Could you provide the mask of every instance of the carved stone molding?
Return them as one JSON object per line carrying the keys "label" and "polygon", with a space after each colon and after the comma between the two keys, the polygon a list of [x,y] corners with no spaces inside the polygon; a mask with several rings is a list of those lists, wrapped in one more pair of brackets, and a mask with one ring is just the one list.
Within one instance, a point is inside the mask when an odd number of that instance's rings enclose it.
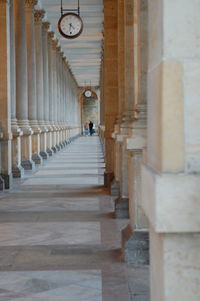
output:
{"label": "carved stone molding", "polygon": [[45,14],[45,11],[43,10],[35,10],[34,16],[35,22],[36,23],[41,23],[43,18]]}
{"label": "carved stone molding", "polygon": [[35,5],[36,5],[38,1],[36,0],[25,0],[25,9],[33,9]]}

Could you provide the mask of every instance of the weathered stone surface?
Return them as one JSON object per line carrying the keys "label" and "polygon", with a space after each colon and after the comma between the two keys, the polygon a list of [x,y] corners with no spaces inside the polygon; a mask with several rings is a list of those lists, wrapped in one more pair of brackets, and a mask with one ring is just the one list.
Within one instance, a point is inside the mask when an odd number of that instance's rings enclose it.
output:
{"label": "weathered stone surface", "polygon": [[48,152],[42,151],[41,153],[40,151],[40,155],[43,159],[47,159],[49,156]]}
{"label": "weathered stone surface", "polygon": [[129,216],[129,199],[127,198],[120,197],[115,200],[115,217],[118,218],[128,218]]}
{"label": "weathered stone surface", "polygon": [[24,168],[20,167],[16,167],[12,168],[13,179],[14,178],[19,178],[23,177],[24,173]]}
{"label": "weathered stone surface", "polygon": [[35,162],[34,162],[31,160],[23,160],[21,163],[22,167],[26,170],[34,170],[35,168]]}
{"label": "weathered stone surface", "polygon": [[130,225],[128,225],[122,232],[122,245],[123,257],[126,262],[130,264],[149,264],[149,232],[147,231],[140,230],[134,229],[133,231]]}
{"label": "weathered stone surface", "polygon": [[32,155],[32,159],[35,163],[36,164],[41,164],[42,162],[42,158],[39,154],[35,153]]}

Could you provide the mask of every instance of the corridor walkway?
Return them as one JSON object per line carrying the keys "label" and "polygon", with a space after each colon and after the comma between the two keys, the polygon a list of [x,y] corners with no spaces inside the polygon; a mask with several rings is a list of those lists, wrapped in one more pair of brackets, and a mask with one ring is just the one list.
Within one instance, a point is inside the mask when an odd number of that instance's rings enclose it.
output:
{"label": "corridor walkway", "polygon": [[109,197],[102,187],[103,181],[104,161],[99,138],[95,137],[82,137],[76,140],[70,145],[56,154],[35,171],[27,173],[24,179],[15,181],[13,190],[0,194],[0,301],[7,301],[129,301],[125,265],[121,262],[120,241],[120,229],[125,221],[117,221],[112,218],[113,209]]}

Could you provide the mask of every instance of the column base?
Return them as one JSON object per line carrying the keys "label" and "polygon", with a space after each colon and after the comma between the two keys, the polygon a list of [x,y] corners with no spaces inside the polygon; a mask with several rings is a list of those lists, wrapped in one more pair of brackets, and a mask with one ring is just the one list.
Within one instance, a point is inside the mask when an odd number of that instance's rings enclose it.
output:
{"label": "column base", "polygon": [[64,148],[64,144],[63,143],[59,143],[59,146],[62,150]]}
{"label": "column base", "polygon": [[33,160],[35,164],[41,164],[43,160],[41,156],[37,153],[33,153],[35,154],[32,154],[32,160]]}
{"label": "column base", "polygon": [[111,184],[111,196],[115,196],[115,197],[120,195],[120,186],[119,181],[114,180]]}
{"label": "column base", "polygon": [[127,198],[122,197],[118,197],[115,201],[115,218],[129,218],[129,199]]}
{"label": "column base", "polygon": [[54,152],[52,153],[56,153],[57,151],[56,147],[54,146],[50,149]]}
{"label": "column base", "polygon": [[53,151],[49,148],[47,148],[47,152],[49,156],[52,156],[53,155]]}
{"label": "column base", "polygon": [[42,152],[41,150],[40,155],[42,158],[42,159],[46,159],[44,160],[48,159],[49,155],[47,152],[43,151]]}
{"label": "column base", "polygon": [[23,160],[21,163],[22,167],[26,170],[34,170],[35,168],[35,162],[34,162],[31,160]]}
{"label": "column base", "polygon": [[21,167],[17,166],[19,167],[14,167],[12,168],[12,172],[13,178],[19,178],[23,177],[24,173],[24,168],[20,166]]}
{"label": "column base", "polygon": [[126,263],[131,264],[149,264],[149,232],[144,230],[138,230],[140,229],[132,230],[131,224],[128,224],[126,228],[122,230],[122,245],[123,257]]}
{"label": "column base", "polygon": [[104,172],[104,185],[106,188],[110,188],[111,186],[111,182],[113,181],[114,177],[114,173],[112,172]]}
{"label": "column base", "polygon": [[4,181],[2,177],[0,175],[0,191],[3,191],[4,189]]}
{"label": "column base", "polygon": [[12,174],[1,174],[2,179],[3,177],[4,187],[6,189],[10,189],[12,185],[12,178],[13,180]]}
{"label": "column base", "polygon": [[58,150],[56,151],[60,151],[60,146],[57,144],[56,143],[55,148]]}

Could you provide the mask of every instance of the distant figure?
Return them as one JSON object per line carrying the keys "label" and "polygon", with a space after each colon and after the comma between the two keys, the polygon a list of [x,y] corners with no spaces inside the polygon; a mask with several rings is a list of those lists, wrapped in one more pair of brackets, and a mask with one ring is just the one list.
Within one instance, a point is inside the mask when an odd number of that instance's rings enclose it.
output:
{"label": "distant figure", "polygon": [[88,136],[89,132],[89,128],[88,123],[85,123],[84,126],[85,136]]}
{"label": "distant figure", "polygon": [[91,137],[93,133],[93,124],[91,120],[89,123],[89,127],[90,135]]}

